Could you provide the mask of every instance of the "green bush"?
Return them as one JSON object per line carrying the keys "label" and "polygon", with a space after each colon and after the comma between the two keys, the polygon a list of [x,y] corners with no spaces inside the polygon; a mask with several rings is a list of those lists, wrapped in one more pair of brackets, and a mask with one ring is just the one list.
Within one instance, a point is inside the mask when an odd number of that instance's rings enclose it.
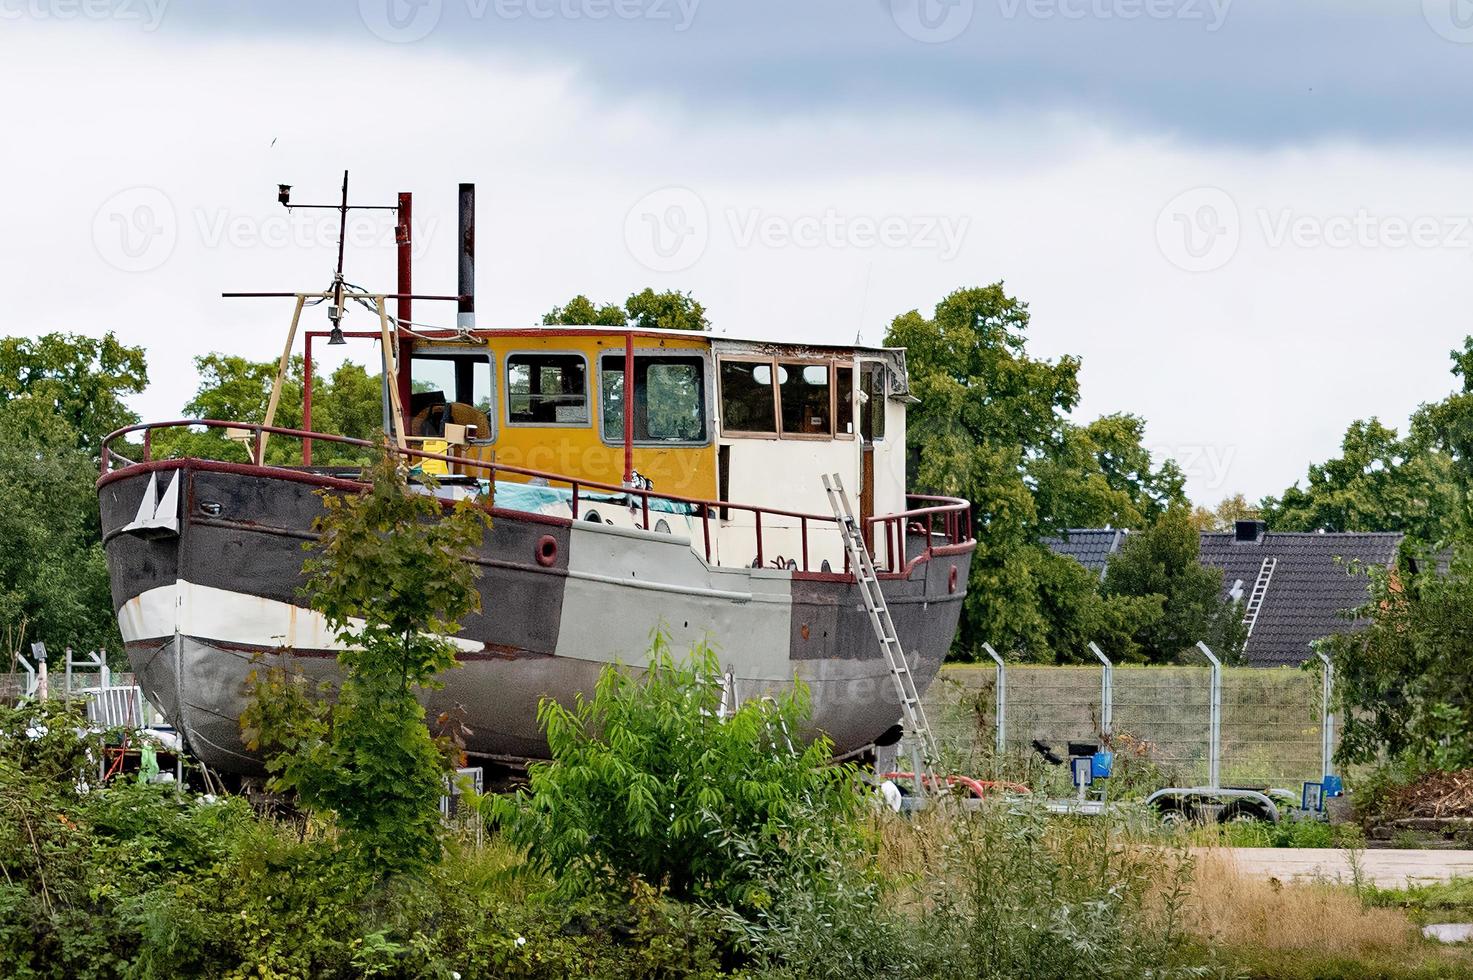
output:
{"label": "green bush", "polygon": [[672,658],[664,635],[656,632],[645,671],[605,668],[591,700],[579,697],[571,708],[544,699],[538,715],[548,741],[552,761],[530,767],[530,791],[489,800],[488,815],[510,841],[526,849],[533,866],[557,874],[560,888],[569,895],[626,891],[632,878],[665,890],[673,897],[714,903],[754,917],[772,904],[773,890],[797,879],[823,877],[837,854],[852,854],[862,845],[853,819],[858,805],[850,767],[829,765],[830,743],[822,737],[802,749],[788,743],[807,716],[807,691],[801,685],[775,699],[747,701],[728,717],[719,718],[722,696],[719,660],[709,648],[699,644],[683,662]]}

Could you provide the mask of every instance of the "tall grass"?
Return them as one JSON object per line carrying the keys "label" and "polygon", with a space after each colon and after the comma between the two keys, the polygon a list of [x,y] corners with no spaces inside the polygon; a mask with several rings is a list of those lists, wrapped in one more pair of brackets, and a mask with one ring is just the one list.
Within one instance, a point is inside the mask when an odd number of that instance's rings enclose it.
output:
{"label": "tall grass", "polygon": [[906,941],[914,948],[916,974],[931,977],[1182,977],[1206,975],[1208,955],[1183,926],[1191,864],[1183,851],[1163,855],[1134,846],[1111,820],[1058,820],[1034,805],[1012,806],[998,803],[973,812],[937,811],[909,821],[883,817],[876,827],[881,840],[879,868],[888,880],[898,883],[892,899],[895,914],[906,917]]}

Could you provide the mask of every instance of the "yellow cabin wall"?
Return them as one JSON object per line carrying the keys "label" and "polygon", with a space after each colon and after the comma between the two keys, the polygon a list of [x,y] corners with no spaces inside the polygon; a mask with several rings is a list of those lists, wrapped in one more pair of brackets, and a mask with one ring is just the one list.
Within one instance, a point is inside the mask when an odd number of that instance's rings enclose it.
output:
{"label": "yellow cabin wall", "polygon": [[[464,454],[509,465],[617,486],[622,483],[624,471],[623,443],[611,445],[600,437],[603,422],[598,361],[603,354],[625,352],[623,335],[561,335],[550,332],[548,336],[494,336],[484,339],[493,356],[496,408],[495,437],[492,443],[467,447]],[[507,421],[507,354],[527,351],[580,353],[588,359],[590,422],[587,426],[510,426]],[[702,337],[685,338],[634,336],[634,346],[637,354],[662,350],[700,353],[708,362],[706,375],[708,444],[703,446],[633,446],[633,468],[652,481],[656,492],[705,499],[717,498],[716,422],[714,416],[715,380],[710,366],[709,343]],[[502,474],[500,479],[519,480],[514,474]]]}

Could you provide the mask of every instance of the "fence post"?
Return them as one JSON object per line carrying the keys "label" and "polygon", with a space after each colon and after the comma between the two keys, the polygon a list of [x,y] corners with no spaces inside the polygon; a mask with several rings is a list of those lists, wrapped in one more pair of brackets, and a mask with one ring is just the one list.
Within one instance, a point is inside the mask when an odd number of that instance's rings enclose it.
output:
{"label": "fence post", "polygon": [[1221,753],[1221,662],[1204,642],[1199,641],[1196,645],[1198,649],[1211,663],[1211,676],[1209,692],[1209,788],[1219,789]]}
{"label": "fence post", "polygon": [[35,665],[22,654],[16,650],[16,660],[25,672],[27,676],[23,696],[30,699],[35,696],[38,685],[38,677]]}
{"label": "fence post", "polygon": [[983,647],[995,663],[995,751],[999,758],[1005,753],[1006,737],[1006,665],[1003,659],[989,643],[984,642]]}
{"label": "fence post", "polygon": [[1323,665],[1322,682],[1322,712],[1321,753],[1322,761],[1321,776],[1333,775],[1333,759],[1335,720],[1332,698],[1333,694],[1334,672],[1333,664],[1329,656],[1323,652],[1316,651]]}
{"label": "fence post", "polygon": [[1101,737],[1107,737],[1112,733],[1113,717],[1113,664],[1094,642],[1090,640],[1088,647],[1100,661],[1102,665],[1101,684]]}

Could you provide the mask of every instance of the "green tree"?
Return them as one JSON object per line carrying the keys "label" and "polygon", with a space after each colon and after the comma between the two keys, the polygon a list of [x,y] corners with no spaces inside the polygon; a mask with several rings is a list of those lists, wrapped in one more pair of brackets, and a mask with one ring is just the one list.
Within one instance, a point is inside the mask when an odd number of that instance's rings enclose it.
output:
{"label": "green tree", "polygon": [[[1081,629],[1132,623],[1146,611],[1140,602],[1111,609],[1097,603],[1091,579],[1073,574],[1042,543],[1042,537],[1070,526],[1137,523],[1181,500],[1181,474],[1172,463],[1152,470],[1149,454],[1139,445],[1144,424],[1132,416],[1109,416],[1080,428],[1066,418],[1078,403],[1078,359],[1066,356],[1054,362],[1032,358],[1026,350],[1027,306],[997,284],[955,291],[937,304],[931,318],[912,311],[896,318],[886,335],[886,345],[906,347],[911,391],[920,401],[909,412],[907,440],[918,459],[910,478],[920,490],[969,498],[978,522],[978,541],[955,654],[975,659],[983,642],[1039,660],[1077,660],[1090,656],[1080,640]],[[1096,613],[1083,621],[1068,618],[1086,608]]]}
{"label": "green tree", "polygon": [[1143,527],[1173,506],[1185,503],[1184,475],[1170,458],[1157,467],[1143,444],[1145,420],[1133,415],[1112,413],[1083,426],[1063,423],[1057,443],[1027,465],[1043,526],[1054,533],[1068,528]]}
{"label": "green tree", "polygon": [[141,392],[148,382],[143,348],[122,345],[111,331],[99,338],[53,332],[37,338],[11,337],[0,339],[0,408],[17,398],[28,397],[46,405],[69,426],[77,445],[96,456],[103,436],[119,428],[136,423],[139,417],[125,405],[125,396]]}
{"label": "green tree", "polygon": [[1106,596],[1159,597],[1162,613],[1139,627],[1134,639],[1148,663],[1170,663],[1198,641],[1204,641],[1224,660],[1238,659],[1247,636],[1239,605],[1223,598],[1221,570],[1199,564],[1200,536],[1185,505],[1171,508],[1152,525],[1127,537],[1120,549],[1109,560],[1103,586]]}
{"label": "green tree", "polygon": [[1367,567],[1371,597],[1356,615],[1367,623],[1364,629],[1338,633],[1320,642],[1335,666],[1335,694],[1341,709],[1342,729],[1337,758],[1344,764],[1373,763],[1385,758],[1412,763],[1415,768],[1462,769],[1473,765],[1473,746],[1467,735],[1473,728],[1473,677],[1466,668],[1473,658],[1473,563],[1467,551],[1459,551],[1445,576],[1429,571],[1410,578],[1395,570]]}
{"label": "green tree", "polygon": [[633,328],[643,330],[658,329],[708,331],[710,327],[704,307],[689,294],[676,291],[657,292],[651,287],[629,296],[622,308],[616,304],[599,305],[581,294],[545,314],[542,320],[544,325],[592,325]]}
{"label": "green tree", "polygon": [[[264,421],[278,366],[276,362],[255,362],[239,356],[211,353],[194,358],[200,385],[184,409],[186,417],[227,421],[256,422]],[[313,383],[312,430],[368,440],[382,427],[382,392],[380,376],[353,362],[343,362],[328,376],[317,375]],[[158,431],[154,441],[154,454],[161,457],[201,456],[245,461],[248,453],[245,446],[229,441],[222,430],[212,429],[199,432],[177,429]],[[273,424],[283,428],[302,428],[304,420],[304,359],[298,356],[291,358]],[[367,461],[368,453],[325,442],[314,445],[315,465],[355,465]],[[284,464],[300,461],[301,445],[296,439],[277,437],[268,440],[267,463]]]}
{"label": "green tree", "polygon": [[[1374,417],[1352,423],[1343,437],[1340,457],[1310,466],[1305,489],[1296,482],[1279,497],[1267,497],[1262,502],[1263,517],[1275,531],[1401,531],[1418,544],[1431,547],[1447,540],[1455,530],[1459,505],[1453,458],[1421,437],[1404,438]],[[1422,411],[1430,428],[1437,429],[1445,421],[1450,435],[1457,397]]]}
{"label": "green tree", "polygon": [[241,721],[248,743],[268,750],[268,767],[278,788],[295,791],[307,807],[334,811],[368,865],[383,872],[421,869],[440,855],[439,799],[453,760],[445,745],[432,740],[416,691],[440,686],[437,676],[455,666],[457,621],[480,609],[474,566],[461,557],[481,544],[490,520],[480,506],[464,499],[446,514],[437,498],[408,485],[405,463],[394,451],[384,451],[371,469],[368,488],[360,495],[322,495],[326,513],[313,524],[320,539],[305,545],[314,552],[304,565],[312,607],[323,614],[345,648],[337,657],[343,676],[335,705],[282,711],[277,696],[294,683],[279,671],[257,681],[252,703]]}
{"label": "green tree", "polygon": [[1249,503],[1241,492],[1223,499],[1215,508],[1210,510],[1200,506],[1193,509],[1191,520],[1199,532],[1222,532],[1234,530],[1237,520],[1262,520],[1262,512],[1259,507]]}
{"label": "green tree", "polygon": [[655,292],[651,287],[632,295],[626,300],[625,307],[631,326],[640,329],[664,329],[671,330],[706,331],[710,329],[704,307],[689,294],[676,291]]}
{"label": "green tree", "polygon": [[598,306],[585,295],[579,294],[564,305],[555,307],[542,318],[543,325],[591,325],[621,327],[626,326],[628,321],[625,311],[615,303]]}
{"label": "green tree", "polygon": [[44,393],[20,395],[0,404],[0,625],[26,626],[28,640],[45,642],[50,655],[61,656],[63,649],[120,651],[121,647],[101,540],[98,499],[94,485],[99,471],[91,450],[64,416],[57,414],[54,400]]}

